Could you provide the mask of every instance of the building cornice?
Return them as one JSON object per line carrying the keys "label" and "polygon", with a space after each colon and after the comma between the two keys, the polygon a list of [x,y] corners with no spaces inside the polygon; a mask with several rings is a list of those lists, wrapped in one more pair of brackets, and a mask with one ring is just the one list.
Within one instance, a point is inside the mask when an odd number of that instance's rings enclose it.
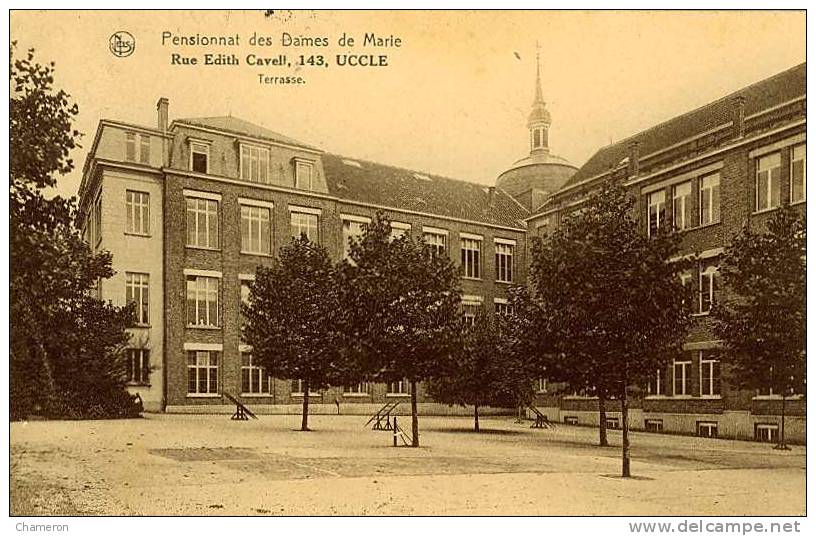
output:
{"label": "building cornice", "polygon": [[161,172],[193,178],[207,180],[277,192],[292,194],[344,204],[368,208],[385,210],[396,213],[406,214],[455,222],[521,233],[525,232],[526,226],[525,220],[520,220],[521,227],[514,227],[449,216],[418,211],[348,199],[325,193],[314,192],[280,186],[249,182],[222,176],[195,172],[188,170],[183,170],[172,168],[162,168]]}
{"label": "building cornice", "polygon": [[274,146],[301,151],[317,155],[322,155],[325,151],[309,147],[272,140],[268,138],[258,137],[220,129],[202,126],[180,120],[174,120],[168,130],[172,130],[177,126],[208,133],[234,138],[241,142],[267,146]]}

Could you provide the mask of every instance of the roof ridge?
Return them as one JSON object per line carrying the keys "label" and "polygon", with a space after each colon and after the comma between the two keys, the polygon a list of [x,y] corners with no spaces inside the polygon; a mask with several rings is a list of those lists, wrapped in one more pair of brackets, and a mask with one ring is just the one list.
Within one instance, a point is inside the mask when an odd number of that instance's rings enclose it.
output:
{"label": "roof ridge", "polygon": [[660,122],[626,137],[610,143],[601,147],[597,152],[606,148],[621,144],[648,132],[655,130],[667,124],[681,119],[704,109],[712,107],[720,103],[731,99],[739,94],[744,92],[759,85],[768,83],[790,72],[805,66],[807,62],[802,62],[777,73],[751,83],[714,100],[687,111],[674,116]]}

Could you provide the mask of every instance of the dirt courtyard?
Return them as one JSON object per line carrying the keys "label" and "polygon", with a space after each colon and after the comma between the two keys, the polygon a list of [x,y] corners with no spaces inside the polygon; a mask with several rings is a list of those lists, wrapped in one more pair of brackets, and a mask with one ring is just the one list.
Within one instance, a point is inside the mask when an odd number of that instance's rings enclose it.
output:
{"label": "dirt courtyard", "polygon": [[[297,432],[300,416],[261,416],[258,421],[238,422],[224,415],[149,415],[142,419],[114,421],[15,422],[11,424],[11,515],[762,515],[804,515],[806,448],[793,446],[791,452],[774,451],[769,444],[640,433],[632,433],[633,479],[620,479],[620,432],[610,431],[611,448],[596,447],[597,430],[564,425],[542,431],[506,418],[483,418],[483,433],[473,433],[468,418],[420,417],[421,449],[393,448],[391,434],[364,428],[365,416],[312,416],[310,433]],[[400,423],[409,427],[410,417]]]}

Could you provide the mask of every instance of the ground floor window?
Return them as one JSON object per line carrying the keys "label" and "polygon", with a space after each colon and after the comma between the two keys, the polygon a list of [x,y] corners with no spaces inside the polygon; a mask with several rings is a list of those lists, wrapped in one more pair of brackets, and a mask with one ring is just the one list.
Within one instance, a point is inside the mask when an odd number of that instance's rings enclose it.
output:
{"label": "ground floor window", "polygon": [[198,351],[188,351],[188,394],[218,394],[218,369],[219,351],[199,350]]}
{"label": "ground floor window", "polygon": [[606,428],[609,429],[619,429],[621,428],[620,419],[617,417],[606,417],[605,421],[606,423]]}
{"label": "ground floor window", "polygon": [[354,396],[355,395],[360,395],[364,396],[369,394],[369,386],[368,382],[361,382],[351,386],[344,386],[344,395]]}
{"label": "ground floor window", "polygon": [[755,441],[776,443],[779,439],[779,427],[777,424],[761,423],[757,423],[755,426]]}
{"label": "ground floor window", "polygon": [[577,425],[578,423],[578,417],[576,416],[565,416],[564,419],[564,423],[566,424],[573,425]]}
{"label": "ground floor window", "polygon": [[389,382],[387,385],[387,394],[394,396],[406,396],[410,395],[410,383],[407,379],[403,379],[395,382]]}
{"label": "ground floor window", "polygon": [[142,384],[144,385],[149,383],[149,374],[150,370],[149,359],[149,350],[145,349],[127,349],[127,362],[126,381],[131,384]]}
{"label": "ground floor window", "polygon": [[697,436],[702,437],[714,438],[718,437],[718,422],[698,421],[697,424]]}
{"label": "ground floor window", "polygon": [[663,419],[645,419],[645,427],[646,431],[653,432],[663,432]]}
{"label": "ground floor window", "polygon": [[258,366],[251,352],[241,352],[242,368],[241,366],[242,380],[242,394],[259,394],[264,393],[264,384],[266,379],[266,375],[264,367]]}
{"label": "ground floor window", "polygon": [[[291,380],[291,396],[303,396],[305,384],[304,380]],[[309,396],[311,397],[320,395],[320,393],[310,388],[309,391]]]}

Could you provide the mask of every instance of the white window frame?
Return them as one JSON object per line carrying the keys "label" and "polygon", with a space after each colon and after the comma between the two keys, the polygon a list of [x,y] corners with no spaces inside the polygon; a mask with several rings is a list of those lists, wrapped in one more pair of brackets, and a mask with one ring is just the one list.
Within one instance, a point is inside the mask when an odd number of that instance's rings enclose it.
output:
{"label": "white window frame", "polygon": [[[184,273],[185,277],[185,320],[187,328],[220,329],[221,323],[221,276],[220,272],[185,269]],[[190,324],[190,281],[194,282],[195,309],[194,322]],[[206,318],[204,323],[198,323],[201,303],[204,304]],[[210,298],[214,293],[215,299],[215,309],[214,314],[210,309]],[[214,290],[209,287],[214,282],[215,286]],[[205,283],[203,289],[200,283]]]}
{"label": "white window frame", "polygon": [[548,392],[547,389],[547,378],[546,378],[541,377],[537,379],[536,384],[536,392],[539,394],[543,394]]}
{"label": "white window frame", "polygon": [[[692,364],[692,360],[674,360],[672,366],[672,394],[674,398],[690,398],[690,376]],[[681,364],[682,376],[682,380],[681,384],[683,389],[683,393],[677,393],[677,366]]]}
{"label": "white window frame", "polygon": [[[271,184],[270,153],[269,148],[258,145],[243,143],[239,143],[239,177],[245,181],[263,184]],[[253,177],[253,170],[257,170],[257,176]],[[253,161],[257,164],[257,168],[253,168]],[[249,166],[245,165],[245,155]]]}
{"label": "white window frame", "polygon": [[[790,171],[789,176],[790,200],[790,204],[806,203],[806,144],[803,143],[792,146],[790,152]],[[793,171],[794,163],[802,160],[802,199],[794,200],[794,173]],[[797,158],[797,153],[801,148],[801,158]]]}
{"label": "white window frame", "polygon": [[[709,314],[712,306],[713,306],[716,295],[716,288],[715,279],[719,271],[718,265],[710,264],[699,270],[698,285],[699,283],[698,315],[704,315]],[[703,298],[707,293],[709,300],[707,309],[703,309]],[[704,288],[704,280],[707,281],[707,288]]]}
{"label": "white window frame", "polygon": [[[192,348],[188,349],[185,344],[187,371],[187,396],[192,398],[199,397],[203,398],[208,397],[220,397],[220,370],[222,359],[222,353],[221,349],[200,348]],[[201,369],[203,369],[206,377],[206,383],[207,387],[206,391],[199,391]],[[195,384],[196,391],[190,391],[190,369],[195,369],[196,382]],[[215,374],[215,391],[211,391],[212,378],[212,374]],[[191,354],[195,354],[195,362],[191,365],[190,360]],[[198,360],[206,356],[206,362],[203,363]],[[215,356],[215,364],[211,364]]]}
{"label": "white window frame", "polygon": [[[673,212],[672,217],[674,228],[679,231],[688,230],[692,225],[690,216],[687,222],[687,210],[689,210],[690,201],[693,194],[692,181],[685,181],[672,186],[672,206]],[[678,195],[680,188],[687,189],[687,195]],[[682,221],[678,223],[678,205],[680,205],[679,215]]]}
{"label": "white window frame", "polygon": [[395,240],[404,236],[410,232],[412,227],[411,224],[406,223],[402,222],[393,221],[389,223],[391,228],[390,237],[391,240]]}
{"label": "white window frame", "polygon": [[494,300],[494,311],[496,315],[509,315],[513,313],[512,307],[510,304],[508,299],[504,298],[496,297]]}
{"label": "white window frame", "polygon": [[148,192],[126,189],[126,229],[125,234],[141,236],[149,236],[150,228],[149,208],[150,200],[150,195]]}
{"label": "white window frame", "polygon": [[476,235],[467,235],[463,233],[460,236],[460,245],[462,268],[462,279],[481,280],[482,264],[483,237]]}
{"label": "white window frame", "polygon": [[[150,384],[150,350],[146,348],[127,348],[127,378],[126,380],[128,385],[139,385],[144,386]],[[140,373],[138,379],[136,373]]]}
{"label": "white window frame", "polygon": [[[699,221],[701,226],[711,225],[719,223],[721,219],[720,202],[720,185],[721,183],[720,172],[710,174],[701,176],[699,180]],[[703,203],[703,197],[706,190],[708,193],[708,203]],[[707,204],[708,214],[708,222],[704,217],[705,212],[703,209]],[[714,200],[714,194],[715,190],[717,191],[716,204]],[[713,216],[716,208],[716,218]]]}
{"label": "white window frame", "polygon": [[[710,421],[698,421],[696,427],[697,437],[714,438],[718,438],[718,422]],[[701,435],[700,433],[702,429],[708,429],[709,433],[706,435]],[[710,432],[712,430],[715,432],[712,436]]]}
{"label": "white window frame", "polygon": [[[462,298],[462,312],[464,321],[469,324],[473,325],[478,315],[479,310],[483,305],[483,298],[480,296],[463,295]],[[472,313],[470,308],[476,308]]]}
{"label": "white window frame", "polygon": [[[294,238],[299,239],[302,233],[303,226],[300,222],[296,225],[300,231],[296,236],[294,232],[295,222],[297,218],[314,218],[315,223],[314,230],[316,237],[308,237],[312,242],[316,244],[320,242],[320,212],[300,210],[290,207],[290,236]],[[306,225],[307,233],[313,227],[310,225]]]}
{"label": "white window frame", "polygon": [[[655,232],[659,232],[661,228],[665,225],[666,213],[666,193],[664,189],[662,189],[647,194],[647,235],[652,237],[652,210],[654,210],[656,221]],[[660,213],[660,209],[661,205],[663,214],[661,219]]]}
{"label": "white window frame", "polygon": [[[299,390],[290,392],[291,397],[304,397],[303,388],[303,379],[294,379],[290,382],[297,382]],[[308,397],[322,396],[319,391],[314,391],[310,389]]]}
{"label": "white window frame", "polygon": [[139,162],[145,164],[149,164],[150,160],[151,138],[148,134],[139,134]]}
{"label": "white window frame", "polygon": [[[297,189],[312,191],[314,190],[315,162],[308,160],[300,159],[296,158],[294,162],[294,180],[294,187]],[[308,187],[304,187],[302,183],[304,179],[308,179]],[[305,177],[301,173],[307,171],[309,176]]]}
{"label": "white window frame", "polygon": [[[241,249],[241,253],[254,255],[271,256],[272,252],[272,226],[273,210],[268,206],[260,206],[256,204],[245,203],[239,201],[240,219]],[[246,219],[248,223],[247,228],[249,235],[244,236],[245,222]],[[263,247],[264,239],[264,224],[265,222],[266,240],[266,248]],[[266,220],[262,217],[266,214]]]}
{"label": "white window frame", "polygon": [[[221,201],[220,203],[221,196],[216,194],[210,195],[204,192],[200,192],[184,191],[185,203],[185,239],[186,247],[195,249],[220,250],[220,238],[221,228],[220,223]],[[200,215],[203,215],[206,245],[198,243],[199,235]],[[191,223],[191,212],[194,218],[193,221],[195,225],[195,243],[190,243],[190,232],[189,227]],[[215,228],[211,237],[210,224],[213,217],[215,222]],[[190,205],[191,199],[195,204],[192,208]],[[215,208],[214,212],[210,209],[213,205]]]}
{"label": "white window frame", "polygon": [[149,326],[150,318],[149,273],[131,272],[125,272],[126,303],[134,302],[137,304],[134,317],[135,324],[139,326]]}
{"label": "white window frame", "polygon": [[[754,440],[759,442],[763,442],[772,443],[778,441],[779,433],[779,425],[772,423],[755,423],[755,427]],[[759,434],[759,432],[764,432],[767,431],[767,438],[764,438],[765,434]],[[770,432],[776,432],[777,439],[773,439],[773,434]],[[761,435],[764,437],[758,438],[757,436]]]}
{"label": "white window frame", "polygon": [[423,229],[423,239],[424,241],[435,255],[446,254],[448,250],[448,231],[443,229],[433,228],[425,226]]}
{"label": "white window frame", "polygon": [[[754,187],[755,185],[755,201],[754,212],[762,212],[772,210],[779,208],[781,202],[779,189],[781,189],[781,152],[777,151],[757,157],[755,161],[756,166]],[[767,206],[760,207],[760,176],[765,174],[767,182],[766,192]],[[773,171],[777,169],[778,181],[776,194],[777,194],[776,205],[773,204],[773,196],[774,192],[773,181]]]}
{"label": "white window frame", "polygon": [[514,277],[515,241],[498,239],[494,239],[495,268],[496,282],[505,283],[512,283]]}
{"label": "white window frame", "polygon": [[[370,225],[371,219],[367,217],[345,214],[341,214],[341,221],[342,227],[341,232],[343,244],[343,259],[350,259],[350,241],[353,237],[358,239],[362,237],[365,231],[365,226]],[[352,228],[356,228],[360,226],[356,232],[352,232]]]}
{"label": "white window frame", "polygon": [[[700,387],[700,398],[717,399],[721,398],[722,394],[721,392],[715,393],[714,390],[715,385],[713,372],[715,365],[720,367],[720,392],[722,383],[721,377],[722,371],[720,362],[718,359],[706,358],[704,356],[704,351],[699,351],[700,363],[699,379]],[[705,377],[703,372],[706,367],[708,367],[708,386],[704,386],[704,379]]]}
{"label": "white window frame", "polygon": [[137,150],[139,145],[137,141],[137,133],[132,131],[125,131],[125,161],[132,162],[138,162],[138,154]]}
{"label": "white window frame", "polygon": [[655,372],[654,377],[655,392],[652,392],[652,382],[650,381],[647,385],[647,398],[664,398],[666,390],[665,387],[665,379],[663,373],[664,372],[662,368],[658,368]]}
{"label": "white window frame", "polygon": [[[269,383],[267,379],[265,368],[254,363],[254,355],[250,347],[242,344],[239,348],[239,353],[241,360],[241,396],[248,397],[252,397],[269,396]],[[249,392],[244,390],[244,370],[248,371]],[[245,355],[247,358],[247,364],[243,363]],[[257,386],[253,380],[252,379],[257,379]],[[258,390],[253,390],[256,386]],[[255,378],[256,374],[259,377]]]}
{"label": "white window frame", "polygon": [[[644,421],[644,427],[645,431],[655,433],[662,433],[664,428],[663,427],[663,419],[650,418],[646,418]],[[652,425],[652,428],[649,427]]]}
{"label": "white window frame", "polygon": [[[210,163],[210,143],[199,140],[190,140],[189,144],[190,148],[189,163],[189,170],[199,173],[209,174],[210,170],[209,161]],[[195,171],[194,169],[194,154],[203,154],[206,158],[205,172]]]}
{"label": "white window frame", "polygon": [[343,386],[343,397],[356,398],[366,398],[371,396],[370,390],[370,386],[369,382],[364,381],[352,386]]}
{"label": "white window frame", "polygon": [[[410,397],[411,393],[411,387],[410,383],[408,379],[404,379],[392,382],[387,382],[386,387],[386,397]],[[393,389],[394,386],[398,386],[397,390]]]}

